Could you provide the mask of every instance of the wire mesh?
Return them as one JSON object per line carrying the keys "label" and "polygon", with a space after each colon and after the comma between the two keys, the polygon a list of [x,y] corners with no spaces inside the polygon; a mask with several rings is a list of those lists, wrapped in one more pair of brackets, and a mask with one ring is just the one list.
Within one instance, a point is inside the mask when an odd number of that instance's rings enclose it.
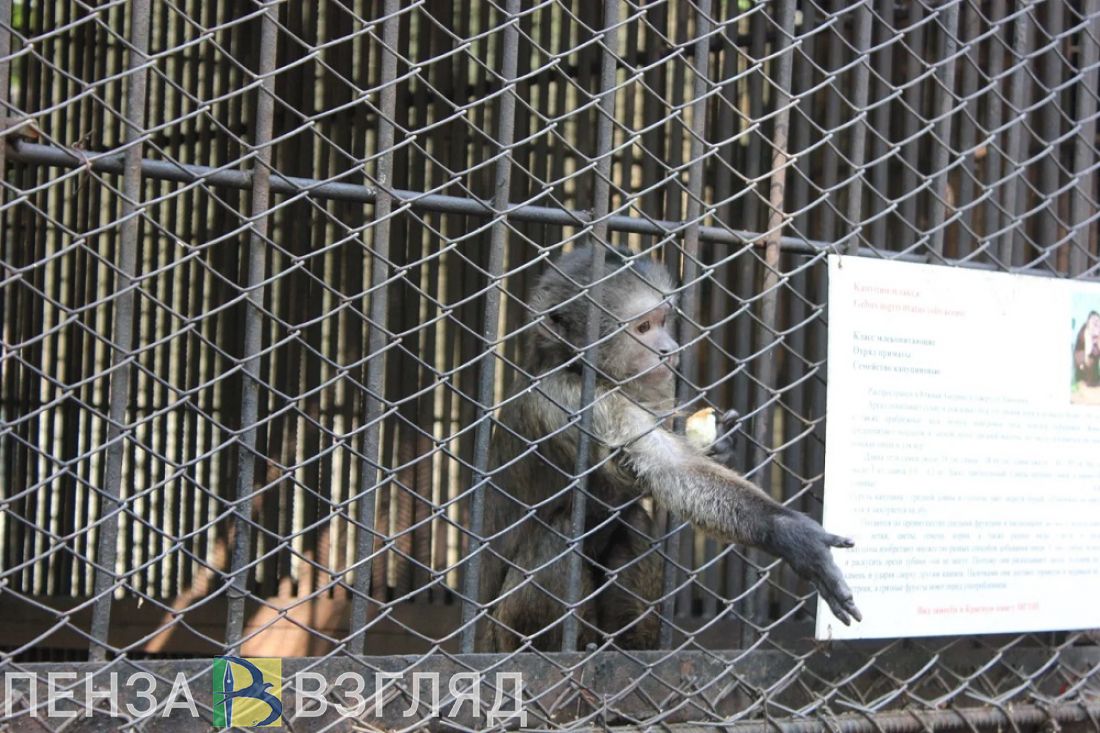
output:
{"label": "wire mesh", "polygon": [[[732,463],[776,500],[819,517],[824,453],[825,255],[835,252],[1063,277],[1098,277],[1097,110],[1100,4],[1097,0],[888,2],[713,0],[566,1],[326,0],[311,2],[0,0],[1,229],[0,513],[0,674],[62,663],[95,673],[146,671],[161,680],[209,673],[196,659],[224,653],[287,658],[284,696],[296,683],[290,670],[401,672],[382,711],[371,706],[308,725],[436,726],[439,710],[400,715],[414,693],[413,670],[526,672],[525,706],[538,728],[709,723],[857,731],[1096,722],[1099,659],[1086,632],[814,645],[812,587],[768,554],[714,540],[644,496],[633,503],[655,519],[637,554],[659,572],[659,591],[639,614],[659,627],[657,651],[633,651],[614,634],[593,635],[582,581],[600,461],[590,461],[600,330],[578,347],[582,408],[568,427],[582,444],[558,494],[570,511],[553,560],[567,581],[545,627],[505,655],[471,657],[499,599],[480,592],[494,548],[484,513],[501,474],[491,455],[514,384],[524,381],[532,331],[549,316],[530,304],[534,282],[564,252],[595,244],[598,270],[613,276],[621,249],[662,262],[675,279],[681,322],[677,409],[734,409]],[[26,719],[36,708],[9,692],[4,720]],[[470,711],[446,724],[474,730],[489,726]],[[540,507],[527,505],[520,531],[536,528]],[[539,587],[529,571],[519,589]]]}

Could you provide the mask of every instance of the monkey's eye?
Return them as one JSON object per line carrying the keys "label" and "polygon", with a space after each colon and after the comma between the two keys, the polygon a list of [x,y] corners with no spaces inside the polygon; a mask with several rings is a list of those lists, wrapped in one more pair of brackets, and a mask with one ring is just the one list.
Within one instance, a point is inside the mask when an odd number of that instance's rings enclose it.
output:
{"label": "monkey's eye", "polygon": [[643,334],[649,331],[651,327],[651,323],[649,321],[645,321],[637,326],[637,333]]}

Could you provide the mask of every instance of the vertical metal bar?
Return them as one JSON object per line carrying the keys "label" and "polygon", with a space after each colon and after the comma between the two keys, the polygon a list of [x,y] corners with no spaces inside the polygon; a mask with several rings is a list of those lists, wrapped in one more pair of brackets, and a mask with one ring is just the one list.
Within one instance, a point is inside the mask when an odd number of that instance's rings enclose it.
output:
{"label": "vertical metal bar", "polygon": [[[816,46],[820,49],[821,66],[826,76],[833,76],[833,80],[822,88],[820,94],[823,110],[825,135],[830,135],[843,124],[842,107],[844,103],[844,96],[838,88],[840,82],[836,75],[843,63],[843,52],[847,42],[840,37],[843,32],[842,21],[836,18],[846,9],[846,3],[839,0],[833,0],[827,4],[823,4],[834,21],[827,30],[819,32]],[[821,206],[816,207],[819,237],[825,241],[836,241],[837,234],[838,211],[827,203],[828,193],[839,182],[840,156],[836,145],[822,145],[821,156],[821,168],[816,184],[823,193]],[[768,469],[765,465],[762,470],[767,473]]]}
{"label": "vertical metal bar", "polygon": [[[679,583],[679,567],[691,567],[693,545],[691,528],[667,511],[662,513],[666,535],[664,545],[666,556],[663,591],[665,599],[662,605],[662,614],[665,619],[671,618],[678,611],[682,613],[691,608],[691,590],[685,583],[676,594],[672,591]],[[680,116],[674,114],[667,117],[667,150],[663,162],[667,170],[678,171],[684,166],[684,140],[687,132]],[[684,187],[678,175],[666,176],[664,215],[674,221],[683,220]],[[672,68],[670,96],[664,102],[672,109],[679,110],[685,108],[687,71],[684,63],[675,63]],[[676,3],[674,16],[675,30],[673,42],[676,48],[685,48],[689,42],[689,3]],[[675,238],[665,238],[662,248],[665,253],[664,261],[679,272],[685,260],[682,244]],[[678,431],[683,429],[680,418],[674,418],[674,426]]]}
{"label": "vertical metal bar", "polygon": [[497,131],[498,157],[496,162],[493,204],[495,220],[492,224],[488,265],[489,284],[485,292],[485,309],[483,327],[483,354],[479,368],[478,399],[479,421],[475,436],[474,480],[469,523],[470,541],[464,584],[461,649],[463,653],[475,652],[476,630],[475,617],[480,607],[479,590],[482,560],[480,551],[483,544],[485,484],[491,480],[488,469],[497,355],[503,262],[508,233],[505,213],[509,205],[512,165],[511,149],[514,142],[516,96],[515,83],[518,61],[520,0],[508,0],[506,4],[502,47],[503,61],[502,68],[503,86],[498,106]]}
{"label": "vertical metal bar", "polygon": [[948,162],[950,150],[952,110],[954,98],[953,92],[956,63],[955,58],[958,39],[959,4],[957,0],[942,8],[943,62],[937,75],[939,83],[933,87],[932,113],[939,116],[936,127],[932,168],[936,175],[929,211],[929,226],[934,228],[931,236],[930,247],[936,258],[942,257],[945,231],[946,198],[948,181]]}
{"label": "vertical metal bar", "polygon": [[[752,309],[757,292],[754,279],[757,254],[752,244],[747,244],[741,253],[731,260],[727,282],[737,304],[737,314],[728,326],[732,333],[732,354],[739,368],[732,382],[732,401],[722,407],[731,407],[744,416],[750,415],[753,407],[751,360],[754,354],[753,339],[755,319]],[[752,181],[736,199],[736,206],[731,207],[732,219],[757,232],[762,226],[762,206],[759,195],[761,171],[760,140],[765,133],[759,128],[748,133],[747,146],[737,141],[732,146],[730,165],[736,170],[739,163],[742,169],[736,176]],[[735,117],[738,128],[750,128],[764,116],[762,85],[757,88],[754,80],[763,73],[759,70],[742,78],[735,91],[735,108],[741,110],[742,97],[747,94],[749,115],[745,122],[740,122],[741,111]],[[748,576],[752,573],[751,564],[740,559],[736,553],[732,553],[727,568],[727,583],[730,597],[739,596],[747,586]],[[742,63],[748,66],[764,55],[764,46],[758,37],[766,33],[765,24],[754,13],[748,23],[751,39],[748,57],[733,61],[734,71]],[[753,454],[752,441],[749,437],[750,423],[746,420],[743,428],[745,435],[734,447],[735,465],[744,470],[750,467]],[[804,28],[814,24],[816,5],[807,2],[803,12]],[[729,8],[741,8],[735,0],[731,0]],[[767,8],[760,4],[756,13],[767,12]],[[739,47],[738,57],[746,56]],[[746,557],[751,557],[751,551],[746,551]],[[808,37],[804,43],[813,44]],[[733,43],[737,43],[735,30]]]}
{"label": "vertical metal bar", "polygon": [[[753,344],[755,321],[752,311],[752,303],[758,293],[755,279],[757,258],[755,250],[751,248],[737,260],[733,290],[742,307],[738,316],[732,323],[735,358],[744,365],[742,372],[734,382],[733,408],[747,417],[754,408],[752,389],[751,360],[759,347]],[[734,146],[743,156],[744,174],[747,180],[746,193],[739,198],[742,212],[742,225],[760,232],[766,219],[761,182],[764,175],[762,146],[765,133],[762,127],[749,133],[747,144]],[[740,91],[748,96],[749,119],[746,126],[751,126],[765,116],[765,103],[763,71],[758,69],[744,78]],[[746,65],[752,64],[764,57],[765,41],[768,25],[760,14],[768,11],[762,3],[749,20],[749,58],[745,60]],[[754,453],[751,439],[740,440],[735,450],[738,465],[747,469],[751,466]],[[814,3],[807,3],[805,9],[807,17],[813,15]],[[742,570],[752,572],[747,566]]]}
{"label": "vertical metal bar", "polygon": [[[464,147],[461,135],[466,126],[464,122],[451,120],[440,128],[442,138],[449,143],[439,151],[440,164],[432,167],[432,187],[442,186],[451,170],[461,169],[461,165],[456,164],[457,154],[456,148]],[[437,119],[446,118],[457,85],[455,69],[460,62],[456,59],[451,62],[433,64],[429,81],[435,89],[442,91],[433,102],[433,117]],[[459,300],[462,296],[453,296],[457,284],[446,255],[441,254],[436,261],[433,278],[438,302],[442,304]],[[451,544],[458,541],[458,532],[448,513],[441,516],[438,522],[441,532],[436,543],[436,567],[441,569],[450,567],[448,559]],[[453,28],[457,35],[463,35],[463,31],[455,21],[455,13],[462,10],[453,3],[435,0],[428,8],[438,27]],[[452,488],[451,475],[461,473],[453,457],[443,454],[439,468],[440,501],[451,501],[460,487]],[[464,217],[442,214],[439,218],[439,232],[443,240],[453,239],[465,232]],[[439,435],[448,437],[452,434],[454,390],[447,389],[442,396],[440,414],[443,418]],[[449,355],[455,353],[456,333],[458,329],[441,324],[438,338],[440,351]],[[443,52],[452,52],[458,42],[451,33],[440,33],[440,38],[434,47]],[[447,576],[451,583],[458,573],[448,572]],[[446,587],[440,589],[443,594],[449,594],[451,589]]]}
{"label": "vertical metal bar", "polygon": [[1096,93],[1098,82],[1097,64],[1100,60],[1100,0],[1087,0],[1083,9],[1083,22],[1079,37],[1078,73],[1081,77],[1077,84],[1076,95],[1077,99],[1075,119],[1080,127],[1075,138],[1073,172],[1078,179],[1071,198],[1069,219],[1072,230],[1070,242],[1070,276],[1078,276],[1084,273],[1089,266],[1090,231],[1094,227],[1086,225],[1096,214],[1096,207],[1091,203],[1094,199],[1096,173],[1093,169],[1096,157],[1095,145],[1097,102]]}
{"label": "vertical metal bar", "polygon": [[[12,0],[0,0],[0,114],[7,114],[9,99],[9,91],[11,68],[11,60],[7,57],[11,56],[11,20]],[[5,189],[2,184],[6,179],[6,145],[4,140],[0,138],[0,204],[4,201]],[[0,314],[3,314],[3,305],[0,301]],[[0,216],[0,225],[2,225],[2,216]]]}
{"label": "vertical metal bar", "polygon": [[[11,53],[11,0],[0,0],[0,114],[8,112],[11,61],[8,57]],[[7,180],[6,157],[7,141],[0,137],[0,231],[4,232],[3,242],[0,246],[0,262],[9,263],[16,261],[10,248],[14,248],[12,232],[8,231],[5,213],[3,206],[7,199],[7,189],[5,185]],[[10,478],[12,474],[7,471],[8,441],[5,435],[6,429],[0,432],[0,466]],[[0,513],[0,529],[10,546],[15,535],[11,530],[9,515],[7,511]],[[0,359],[0,390],[6,397],[7,391],[9,363],[7,359]],[[0,295],[0,323],[4,323],[9,314],[7,309],[8,299],[6,292]],[[4,400],[0,400],[0,424],[9,424],[9,413]],[[7,549],[0,553],[0,559],[6,567],[11,567]],[[0,492],[0,497],[8,498],[7,491]]]}
{"label": "vertical metal bar", "polygon": [[[971,252],[973,248],[975,183],[976,179],[976,158],[974,149],[976,144],[976,122],[979,107],[978,96],[978,71],[977,66],[980,61],[980,48],[975,40],[980,34],[981,13],[974,6],[964,5],[960,10],[960,14],[966,11],[959,23],[961,37],[971,44],[971,49],[963,60],[959,69],[961,106],[958,127],[958,155],[962,158],[955,207],[960,213],[954,252],[950,249],[951,242],[946,243],[949,254],[961,257]],[[965,250],[962,241],[963,237],[967,240]]]}
{"label": "vertical metal bar", "polygon": [[1034,21],[1030,13],[1035,6],[1029,3],[1027,7],[1028,12],[1020,13],[1013,25],[1013,35],[1006,47],[1016,50],[1017,62],[1013,70],[1008,102],[1010,113],[1014,118],[1008,133],[1007,144],[1007,165],[1001,169],[1008,174],[1003,190],[1002,206],[1010,223],[1006,231],[1002,232],[999,253],[1000,264],[1006,268],[1011,268],[1014,264],[1015,243],[1023,237],[1019,230],[1023,222],[1014,215],[1019,209],[1018,194],[1019,178],[1027,172],[1020,166],[1024,153],[1024,130],[1026,114],[1023,110],[1027,82],[1030,77],[1028,63],[1034,29]]}
{"label": "vertical metal bar", "polygon": [[[7,396],[15,396],[14,386],[18,381],[18,369],[8,358],[0,359],[0,393],[6,398],[0,401],[0,450],[0,469],[14,486],[15,475],[12,442],[8,437],[11,426]],[[7,196],[6,139],[0,137],[0,230],[4,235],[0,240],[0,262],[14,264],[19,260],[14,211],[3,209]],[[6,114],[9,107],[10,87],[12,35],[10,31],[12,16],[12,0],[0,0],[0,114]],[[6,538],[5,547],[0,553],[0,563],[7,568],[13,567],[21,553],[21,521],[12,521],[20,503],[11,501],[6,511],[0,513],[0,529]],[[3,288],[4,292],[0,293],[0,324],[15,323],[17,301],[14,295],[15,288]],[[0,491],[0,499],[10,501],[11,488],[5,486]],[[12,574],[8,582],[11,589],[18,590],[18,575]],[[7,333],[15,334],[15,329],[11,329]]]}
{"label": "vertical metal bar", "polygon": [[[1042,59],[1037,95],[1051,95],[1049,99],[1037,113],[1037,141],[1045,148],[1038,164],[1038,178],[1035,192],[1039,206],[1036,215],[1030,256],[1043,257],[1055,253],[1046,251],[1058,242],[1058,188],[1060,161],[1059,141],[1063,111],[1061,107],[1062,96],[1060,90],[1062,56],[1064,45],[1062,40],[1063,16],[1063,1],[1053,0],[1045,4],[1046,15],[1045,34],[1049,40],[1048,49]],[[1057,267],[1057,259],[1049,261],[1049,267]]]}
{"label": "vertical metal bar", "polygon": [[[736,129],[734,111],[737,106],[736,86],[731,80],[736,75],[739,55],[737,47],[738,23],[727,19],[736,13],[736,5],[726,1],[724,16],[727,20],[720,37],[722,47],[720,68],[716,68],[722,89],[716,100],[717,111],[713,129],[722,142],[715,156],[713,192],[713,201],[717,204],[716,219],[721,222],[732,222],[734,210],[732,202],[734,154],[739,146],[732,138]],[[732,329],[725,327],[711,331],[711,342],[721,350],[712,350],[705,364],[707,384],[711,387],[710,401],[723,409],[732,408],[732,383],[737,379],[734,375],[735,363],[725,355],[732,352]],[[710,247],[710,264],[715,267],[708,307],[708,327],[721,322],[728,316],[732,302],[721,282],[731,279],[737,250],[712,243]],[[725,582],[728,596],[735,595],[733,583],[741,575],[734,571],[737,555],[725,550],[725,558],[719,563],[713,563],[707,572],[707,585],[713,592],[704,595],[703,617],[711,618],[718,612],[718,601]],[[708,536],[705,542],[705,555],[709,560],[719,552],[719,542]]]}
{"label": "vertical metal bar", "polygon": [[[807,273],[812,267],[811,262],[799,255],[790,255],[787,261],[790,272],[788,282],[792,293],[787,310],[790,333],[786,342],[789,356],[785,359],[788,383],[793,385],[786,394],[785,404],[789,406],[783,422],[783,441],[787,447],[784,457],[787,466],[781,491],[785,500],[801,492],[807,473],[808,442],[812,439],[811,402],[812,385],[803,379],[812,368],[807,362],[807,335],[810,329],[806,299],[809,285]],[[811,111],[797,107],[792,110],[788,149],[799,158],[785,192],[785,208],[794,215],[789,226],[794,236],[808,237],[808,214],[810,161],[803,154],[809,144]],[[812,45],[812,36],[807,37],[807,25],[800,28],[801,50],[792,50],[792,94],[799,98],[810,88],[813,76],[812,51],[806,44]],[[780,568],[781,586],[792,588],[798,577],[787,564]],[[778,594],[778,614],[786,614],[792,608],[792,600],[785,594]],[[805,512],[807,497],[803,493],[796,507]]]}
{"label": "vertical metal bar", "polygon": [[382,352],[386,344],[387,294],[384,286],[389,276],[391,215],[393,198],[388,189],[392,182],[395,129],[397,58],[400,0],[385,0],[383,11],[378,147],[379,158],[376,173],[378,192],[374,209],[375,224],[371,260],[371,279],[369,313],[368,356],[366,383],[366,428],[364,432],[360,487],[357,509],[356,558],[348,642],[351,653],[364,654],[373,562],[370,556],[373,551],[376,495],[380,486],[377,458],[379,451],[381,422],[386,406],[384,394],[385,360]]}
{"label": "vertical metal bar", "polygon": [[[644,156],[642,167],[642,187],[650,191],[642,196],[641,209],[651,216],[660,217],[664,214],[662,188],[653,185],[667,173],[661,163],[665,159],[664,151],[666,127],[664,123],[664,101],[660,95],[665,91],[667,75],[667,63],[653,63],[664,54],[669,24],[669,5],[659,0],[649,0],[644,5],[644,20],[647,26],[644,54],[644,62],[648,68],[644,75],[644,82],[647,89],[644,93],[642,123],[644,130],[642,137],[642,146],[649,154]],[[644,247],[650,245],[649,238],[642,239]],[[566,13],[566,19],[571,15]]]}
{"label": "vertical metal bar", "polygon": [[[873,159],[877,161],[871,173],[871,186],[874,196],[872,208],[874,214],[880,214],[890,199],[891,161],[882,159],[890,148],[891,103],[883,101],[892,90],[890,84],[893,73],[893,57],[896,41],[877,52],[875,63],[876,72],[875,90],[876,109],[873,114],[873,128],[876,132],[872,142]],[[882,22],[882,31],[876,36],[876,45],[882,45],[894,32],[894,0],[878,0],[878,13]],[[878,215],[870,226],[869,243],[876,249],[885,245],[888,216]]]}
{"label": "vertical metal bar", "polygon": [[[1005,107],[1000,89],[1000,76],[1010,54],[1006,45],[999,40],[1000,25],[1004,23],[1007,10],[1005,0],[994,0],[989,12],[990,24],[998,27],[989,40],[987,53],[988,63],[983,69],[983,78],[989,90],[986,108],[986,121],[983,127],[984,135],[988,138],[991,131],[1001,128]],[[1004,167],[1005,155],[1001,144],[989,144],[982,185],[989,189],[982,211],[982,238],[981,247],[985,252],[986,261],[996,261],[996,256],[992,253],[993,235],[1000,229],[1003,213],[998,204],[998,188]]]}
{"label": "vertical metal bar", "polygon": [[125,142],[126,148],[121,208],[120,245],[118,252],[118,273],[115,285],[116,300],[112,330],[113,351],[110,383],[109,414],[104,489],[100,494],[100,513],[97,543],[94,589],[95,602],[90,632],[91,640],[89,656],[93,662],[106,659],[114,587],[117,580],[115,573],[117,550],[118,517],[122,509],[120,489],[124,446],[127,431],[125,423],[130,391],[131,364],[133,343],[134,280],[140,223],[142,186],[140,162],[142,158],[147,80],[146,70],[150,25],[150,0],[134,0],[131,10],[127,96],[125,112]]}
{"label": "vertical metal bar", "polygon": [[[794,26],[794,0],[782,0],[777,7],[774,86],[775,107],[777,111],[773,130],[768,222],[765,229],[761,313],[761,320],[757,330],[760,378],[753,403],[761,407],[754,424],[755,464],[760,467],[772,458],[766,446],[771,442],[773,408],[767,404],[774,396],[773,388],[776,370],[775,348],[779,276],[780,239],[787,219],[784,210],[787,167],[789,160],[788,148],[793,62],[794,51],[790,49]],[[761,609],[756,607],[760,592],[755,592],[746,597],[745,617],[750,621],[743,630],[743,644],[748,645],[753,630],[749,627],[758,621]]]}
{"label": "vertical metal bar", "polygon": [[924,42],[923,18],[924,8],[920,3],[908,3],[908,29],[900,41],[908,47],[909,58],[904,61],[905,72],[903,82],[905,86],[901,108],[903,112],[902,153],[904,161],[901,171],[901,184],[900,193],[903,198],[899,206],[900,218],[896,219],[901,236],[897,237],[899,249],[910,249],[917,239],[918,203],[919,142],[917,135],[921,121],[921,93],[923,84],[918,81],[926,62],[922,57]]}
{"label": "vertical metal bar", "polygon": [[[807,445],[808,470],[803,482],[813,482],[821,472],[824,462],[825,371],[821,366],[826,360],[826,328],[819,305],[807,328],[805,351],[811,363],[816,364],[820,378],[809,382],[808,412],[813,424],[813,433]],[[820,171],[817,176],[810,175],[819,194],[813,217],[817,219],[816,237],[832,242],[837,238],[838,212],[827,203],[828,192],[837,185],[840,177],[840,155],[836,146],[824,144],[820,154]],[[825,76],[835,75],[843,63],[844,42],[841,36],[843,29],[834,23],[828,30],[817,34],[818,40],[815,44],[815,55]],[[835,79],[820,91],[820,104],[823,109],[818,110],[816,120],[824,119],[823,138],[842,125],[843,96]],[[815,304],[824,302],[826,269],[821,261],[810,268],[805,296]],[[833,0],[827,6],[828,15],[822,19],[821,27],[846,8],[846,3]],[[765,486],[769,485],[770,464],[763,463],[758,480]],[[761,371],[760,392],[772,385],[773,379],[764,382],[765,375]],[[758,419],[768,419],[763,429],[768,429],[772,420],[765,410]],[[748,607],[745,614],[750,620],[761,619],[762,614],[748,615]],[[763,453],[764,443],[757,442],[759,455]],[[750,636],[745,638],[746,647],[751,641]],[[759,596],[748,599],[755,603]],[[751,631],[746,624],[744,631]]]}
{"label": "vertical metal bar", "polygon": [[[688,196],[686,211],[687,226],[682,246],[682,284],[685,288],[680,309],[683,317],[680,321],[680,371],[683,376],[678,383],[677,406],[682,408],[694,405],[704,394],[697,386],[699,379],[696,356],[698,345],[693,343],[699,336],[698,330],[701,283],[696,282],[699,276],[699,231],[704,214],[702,204],[704,181],[704,161],[709,64],[712,0],[700,0],[696,5],[695,40],[693,47],[693,68],[692,109]],[[675,568],[670,562],[665,565],[659,644],[664,648],[670,646],[673,626],[670,621],[675,609],[674,588],[678,580]],[[665,544],[670,554],[674,547],[671,543],[674,536],[682,537],[682,528],[674,535],[670,532]],[[670,529],[683,522],[669,511],[668,522]],[[685,588],[681,600],[683,606],[690,606],[690,588]],[[682,560],[690,562],[691,552],[690,548]]]}
{"label": "vertical metal bar", "polygon": [[870,0],[864,0],[855,11],[855,23],[854,52],[863,59],[855,69],[851,89],[853,115],[860,117],[852,132],[849,156],[853,173],[848,186],[847,219],[846,230],[850,232],[842,241],[841,250],[848,254],[858,254],[860,246],[860,236],[862,232],[862,201],[865,172],[864,168],[867,128],[867,114],[870,60],[868,54],[871,43],[871,12],[868,6]]}
{"label": "vertical metal bar", "polygon": [[[598,300],[595,295],[599,288],[598,284],[588,292],[590,309],[583,362],[580,431],[574,476],[576,477],[571,517],[571,537],[568,567],[569,613],[563,622],[562,649],[569,652],[576,649],[579,628],[577,607],[581,593],[582,553],[585,525],[588,459],[596,374],[594,367],[599,336]],[[597,127],[597,160],[595,172],[593,211],[593,229],[590,239],[593,249],[592,282],[596,283],[603,275],[605,255],[604,246],[609,243],[607,218],[609,213],[616,69],[617,65],[616,48],[619,0],[604,0],[604,29],[602,35],[599,116]]]}
{"label": "vertical metal bar", "polygon": [[227,607],[226,652],[237,653],[243,630],[251,540],[251,506],[253,498],[262,332],[264,287],[269,219],[270,187],[277,35],[276,16],[279,4],[267,4],[261,20],[258,75],[261,80],[257,98],[251,197],[243,346],[243,374],[240,404],[240,431],[237,442],[237,476],[231,523],[233,536]]}

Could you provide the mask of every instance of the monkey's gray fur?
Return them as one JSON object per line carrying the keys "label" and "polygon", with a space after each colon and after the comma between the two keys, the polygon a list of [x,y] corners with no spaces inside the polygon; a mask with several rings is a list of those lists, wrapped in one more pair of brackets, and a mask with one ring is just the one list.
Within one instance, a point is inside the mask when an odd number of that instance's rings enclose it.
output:
{"label": "monkey's gray fur", "polygon": [[583,585],[572,593],[566,589],[575,465],[580,430],[570,423],[581,411],[582,372],[577,350],[585,346],[590,304],[579,289],[591,283],[593,250],[584,246],[558,259],[537,282],[529,303],[539,321],[525,350],[524,370],[532,379],[514,384],[493,433],[490,482],[486,487],[485,526],[490,542],[484,547],[480,601],[494,603],[490,619],[481,625],[481,648],[496,651],[515,651],[527,638],[535,649],[560,650],[565,598],[581,597],[580,645],[612,635],[622,648],[656,648],[659,628],[658,604],[663,584],[661,559],[650,548],[654,522],[641,500],[647,497],[719,539],[759,547],[786,560],[801,575],[812,582],[839,620],[862,619],[841,573],[831,557],[830,547],[852,547],[852,540],[830,534],[809,517],[778,504],[757,487],[668,430],[662,417],[672,405],[678,346],[670,331],[674,284],[666,268],[623,250],[607,250],[604,272],[612,275],[594,289],[601,308],[596,390],[586,508]]}

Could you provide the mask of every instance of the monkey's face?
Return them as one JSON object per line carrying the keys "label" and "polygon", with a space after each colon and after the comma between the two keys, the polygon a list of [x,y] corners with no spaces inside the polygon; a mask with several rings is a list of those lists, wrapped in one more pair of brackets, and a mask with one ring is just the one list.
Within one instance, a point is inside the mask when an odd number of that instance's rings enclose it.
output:
{"label": "monkey's face", "polygon": [[1100,315],[1093,313],[1088,318],[1086,325],[1086,342],[1084,346],[1091,356],[1096,356],[1100,355]]}
{"label": "monkey's face", "polygon": [[628,309],[625,317],[618,325],[619,331],[604,351],[603,370],[616,381],[629,384],[647,394],[666,392],[671,387],[675,369],[678,365],[680,347],[672,333],[672,309],[669,304],[650,301],[633,310],[634,318]]}

